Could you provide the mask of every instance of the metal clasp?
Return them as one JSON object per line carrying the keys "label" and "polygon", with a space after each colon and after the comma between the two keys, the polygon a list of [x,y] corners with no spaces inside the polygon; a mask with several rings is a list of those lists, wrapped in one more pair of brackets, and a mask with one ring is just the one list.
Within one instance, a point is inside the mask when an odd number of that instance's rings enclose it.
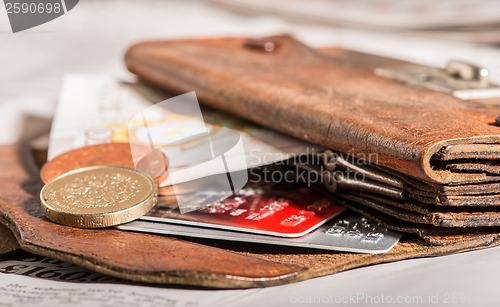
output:
{"label": "metal clasp", "polygon": [[478,87],[487,87],[489,84],[488,76],[489,78],[489,73],[488,69],[473,64],[455,60],[450,60],[446,67],[446,71],[452,76],[461,80],[464,80],[476,82]]}
{"label": "metal clasp", "polygon": [[421,86],[432,90],[449,93],[456,97],[464,100],[494,98],[500,97],[500,86],[494,84],[489,81],[489,72],[486,68],[462,61],[451,60],[444,69],[415,64],[403,64],[399,66],[384,67],[375,69],[375,74],[391,79],[415,86]]}

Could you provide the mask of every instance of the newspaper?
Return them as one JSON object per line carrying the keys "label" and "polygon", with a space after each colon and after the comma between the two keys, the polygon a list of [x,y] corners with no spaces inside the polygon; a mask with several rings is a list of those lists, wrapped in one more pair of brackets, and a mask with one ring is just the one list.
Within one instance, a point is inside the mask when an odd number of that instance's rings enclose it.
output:
{"label": "newspaper", "polygon": [[[132,284],[105,276],[91,272],[73,265],[48,258],[25,254],[9,260],[0,260],[0,306],[69,306],[73,307],[88,306],[110,307],[119,306],[125,307],[132,306],[159,307],[238,306],[244,307],[269,306],[413,306],[499,306],[500,300],[497,283],[494,282],[500,273],[500,267],[484,263],[494,263],[500,255],[500,247],[483,250],[439,257],[416,259],[387,264],[371,266],[291,284],[258,289],[224,290],[171,287],[164,285]],[[419,281],[410,284],[408,280]]]}
{"label": "newspaper", "polygon": [[500,2],[487,0],[465,1],[443,0],[444,1],[418,0],[392,1],[388,0],[367,0],[355,1],[333,0],[312,0],[308,1],[292,0],[279,0],[275,1],[257,0],[206,0],[212,3],[231,10],[245,14],[264,15],[274,16],[294,22],[302,22],[325,26],[358,28],[371,31],[375,30],[417,36],[479,43],[498,44],[500,31],[498,27],[498,21],[500,17]]}
{"label": "newspaper", "polygon": [[0,306],[98,306],[102,307],[115,306],[187,307],[202,306],[215,306],[222,301],[230,305],[233,297],[242,291],[216,291],[170,288],[143,284],[134,284],[116,278],[91,271],[66,262],[27,253],[24,253],[12,259],[0,261]]}

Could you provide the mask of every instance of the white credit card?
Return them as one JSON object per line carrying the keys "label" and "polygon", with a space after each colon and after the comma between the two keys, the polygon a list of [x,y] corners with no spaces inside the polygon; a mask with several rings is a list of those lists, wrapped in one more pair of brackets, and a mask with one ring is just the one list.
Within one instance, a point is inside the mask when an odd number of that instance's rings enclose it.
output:
{"label": "white credit card", "polygon": [[118,229],[122,230],[179,236],[231,241],[236,241],[296,247],[345,252],[364,253],[375,254],[388,252],[397,244],[402,234],[389,230],[362,216],[350,211],[347,211],[342,214],[332,219],[315,230],[300,237],[291,238],[287,238],[247,233],[193,226],[145,221],[139,220],[117,226]]}

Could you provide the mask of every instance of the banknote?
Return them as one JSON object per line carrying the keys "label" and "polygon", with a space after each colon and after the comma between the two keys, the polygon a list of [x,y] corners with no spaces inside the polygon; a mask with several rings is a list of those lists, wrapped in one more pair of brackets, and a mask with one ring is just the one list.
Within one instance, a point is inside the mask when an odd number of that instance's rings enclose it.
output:
{"label": "banknote", "polygon": [[[147,120],[148,135],[144,134],[145,129],[130,129],[129,124],[132,118],[146,109],[171,97],[166,94],[131,80],[122,80],[107,76],[81,75],[67,75],[64,80],[51,130],[48,156],[49,160],[66,151],[86,145],[111,142],[127,142],[131,141],[147,143],[151,140],[155,148],[166,147],[179,140],[186,140],[185,136],[190,133],[190,129],[197,126],[198,118],[180,117],[167,111]],[[204,107],[200,107],[207,133],[203,137],[211,139],[229,129],[239,132],[243,149],[240,153],[247,162],[241,164],[245,169],[282,161],[301,154],[320,152],[322,148],[262,127],[257,126],[238,118]],[[177,184],[182,182],[225,172],[223,168],[205,168],[203,172],[196,171],[175,180]],[[190,158],[204,141],[193,137],[181,144],[182,156]],[[172,171],[192,169],[192,165],[201,161],[190,160],[186,163],[176,163],[179,165],[169,165],[171,177],[175,177]],[[168,179],[160,185],[165,186],[171,184]]]}

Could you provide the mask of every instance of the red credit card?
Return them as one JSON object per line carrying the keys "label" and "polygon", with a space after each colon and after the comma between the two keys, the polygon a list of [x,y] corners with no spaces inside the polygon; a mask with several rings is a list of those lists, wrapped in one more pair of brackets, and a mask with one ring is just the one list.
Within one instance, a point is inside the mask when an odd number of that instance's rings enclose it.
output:
{"label": "red credit card", "polygon": [[224,200],[212,204],[202,209],[183,214],[179,212],[178,208],[162,207],[161,203],[140,219],[152,221],[233,230],[284,237],[297,237],[307,234],[343,211],[345,208],[323,194],[311,188],[288,183],[258,183],[248,185],[234,195]]}

